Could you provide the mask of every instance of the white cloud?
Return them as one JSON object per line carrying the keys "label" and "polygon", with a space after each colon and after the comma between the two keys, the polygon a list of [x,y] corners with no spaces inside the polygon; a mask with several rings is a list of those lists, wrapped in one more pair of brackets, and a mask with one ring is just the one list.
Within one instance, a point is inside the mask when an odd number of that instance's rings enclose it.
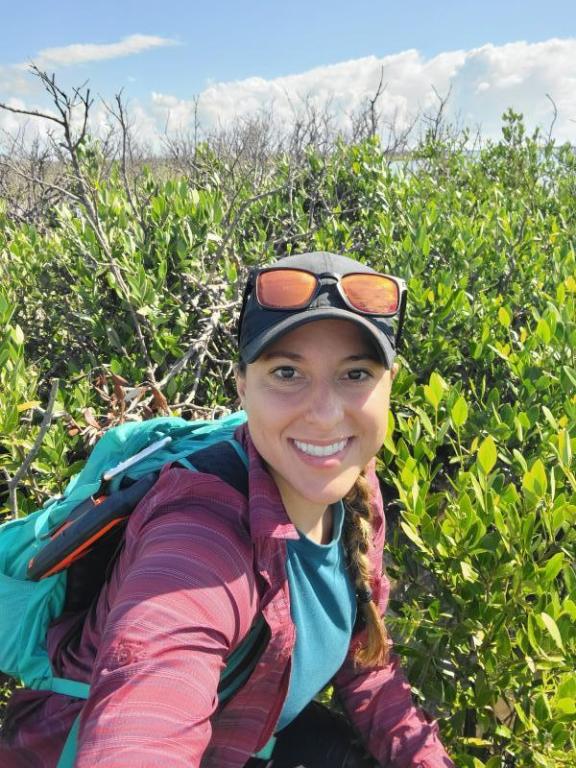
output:
{"label": "white cloud", "polygon": [[459,110],[464,122],[482,124],[484,134],[492,136],[498,135],[501,114],[510,107],[524,114],[528,126],[532,129],[539,126],[547,130],[552,118],[553,111],[549,96],[558,108],[558,120],[554,130],[556,138],[576,143],[576,90],[576,38],[554,39],[539,43],[516,42],[501,46],[488,45],[467,52],[465,60],[453,81],[452,110]]}
{"label": "white cloud", "polygon": [[89,43],[83,44],[72,44],[67,46],[43,49],[34,58],[34,62],[41,68],[60,66],[68,66],[76,64],[123,57],[140,53],[151,48],[170,46],[179,44],[175,41],[170,39],[154,36],[134,34],[116,43],[96,44]]}
{"label": "white cloud", "polygon": [[[130,101],[129,113],[140,139],[159,148],[164,132],[175,134],[194,129],[195,109],[203,130],[231,126],[238,119],[271,110],[279,127],[288,127],[297,114],[304,112],[307,104],[332,110],[334,128],[348,129],[351,115],[375,94],[382,73],[385,87],[378,104],[383,123],[393,123],[398,130],[408,126],[417,114],[434,113],[438,106],[438,96],[451,93],[445,110],[448,119],[473,128],[480,126],[483,139],[500,137],[502,113],[510,107],[524,114],[529,131],[540,125],[546,133],[553,117],[552,98],[559,112],[553,133],[558,140],[576,142],[576,37],[535,43],[517,42],[499,46],[488,44],[476,49],[446,52],[427,59],[415,49],[380,58],[373,56],[315,68],[306,72],[268,80],[260,77],[228,82],[212,82],[195,98],[183,99],[167,92],[152,92],[148,101]],[[133,53],[153,45],[172,44],[168,40],[134,35],[110,46],[73,46],[41,52],[62,63]],[[104,126],[104,113],[94,111],[94,126]],[[0,86],[9,73],[0,69]]]}
{"label": "white cloud", "polygon": [[[62,47],[42,49],[31,60],[41,70],[45,70],[134,55],[154,48],[177,45],[177,41],[156,36],[133,34],[115,43],[103,44],[74,44]],[[37,78],[32,78],[29,71],[30,63],[22,63],[0,66],[0,99],[10,107],[50,114],[51,109],[45,105],[46,100],[42,85]],[[19,115],[8,111],[0,110],[0,130],[9,135],[3,145],[10,144],[10,137],[25,128],[27,138],[46,137],[49,130],[55,130],[54,124],[31,116]],[[135,108],[138,118],[138,124],[142,124],[146,141],[150,141],[152,133],[156,136],[158,132],[154,118],[148,111],[136,104]],[[105,116],[108,114],[104,106],[95,104],[91,111],[91,130],[104,132],[106,124]],[[128,81],[134,81],[135,77],[129,77]],[[79,113],[76,118],[82,119]]]}
{"label": "white cloud", "polygon": [[[500,46],[486,45],[476,49],[446,52],[426,60],[416,49],[381,58],[372,56],[314,69],[304,73],[268,80],[256,77],[234,82],[212,83],[200,94],[198,112],[201,123],[208,128],[229,125],[241,117],[272,108],[279,125],[287,125],[304,105],[306,99],[317,107],[329,106],[335,117],[336,127],[348,128],[350,114],[361,107],[376,91],[381,73],[386,87],[379,101],[379,108],[383,122],[393,122],[398,129],[406,127],[415,115],[434,111],[438,106],[438,96],[450,93],[446,113],[448,118],[473,127],[481,126],[484,138],[500,136],[501,114],[510,107],[523,113],[530,130],[539,125],[547,128],[552,118],[552,106],[547,94],[554,100],[559,112],[554,132],[558,139],[576,142],[576,39],[555,39],[533,44],[518,42]],[[191,124],[194,108],[193,100],[182,100],[168,94],[152,93],[150,108],[161,126],[180,130]]]}
{"label": "white cloud", "polygon": [[[394,124],[400,129],[408,125],[416,112],[431,108],[437,99],[432,86],[443,92],[448,90],[452,79],[465,58],[465,52],[445,53],[425,62],[416,50],[408,51],[380,59],[373,56],[313,69],[305,73],[268,80],[257,77],[226,83],[213,83],[198,96],[198,117],[202,126],[207,130],[230,125],[237,119],[271,110],[278,126],[287,126],[310,105],[320,110],[328,108],[334,118],[334,127],[345,130],[349,127],[351,114],[359,110],[376,91],[382,74],[385,88],[379,103],[379,109],[383,120]],[[153,92],[151,96],[151,109],[162,126],[167,126],[169,131],[181,131],[191,126],[195,107],[194,101],[179,99],[169,94]]]}

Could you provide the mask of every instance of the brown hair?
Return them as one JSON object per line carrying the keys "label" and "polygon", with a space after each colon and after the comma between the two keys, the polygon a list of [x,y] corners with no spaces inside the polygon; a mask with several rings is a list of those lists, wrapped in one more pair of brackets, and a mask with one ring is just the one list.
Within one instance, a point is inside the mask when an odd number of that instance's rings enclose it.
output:
{"label": "brown hair", "polygon": [[386,663],[389,655],[389,638],[377,606],[372,597],[371,584],[371,567],[368,551],[372,535],[372,515],[371,494],[364,470],[359,476],[355,484],[344,499],[345,513],[343,532],[344,544],[348,560],[348,564],[356,590],[360,615],[364,621],[367,632],[366,643],[356,651],[355,660],[359,665],[369,667]]}

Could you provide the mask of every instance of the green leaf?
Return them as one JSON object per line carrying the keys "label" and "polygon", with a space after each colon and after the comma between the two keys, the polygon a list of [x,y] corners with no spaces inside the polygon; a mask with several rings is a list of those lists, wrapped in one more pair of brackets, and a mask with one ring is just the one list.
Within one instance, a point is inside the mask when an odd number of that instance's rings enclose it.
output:
{"label": "green leaf", "polygon": [[424,385],[424,394],[425,398],[432,406],[437,411],[440,401],[437,396],[433,389],[428,385]]}
{"label": "green leaf", "polygon": [[459,428],[466,423],[468,416],[468,407],[465,399],[461,394],[452,407],[450,414],[450,416],[455,427]]}
{"label": "green leaf", "polygon": [[561,635],[558,627],[555,621],[549,614],[545,612],[541,612],[540,616],[544,624],[550,635],[559,649],[564,653],[564,647]]}
{"label": "green leaf", "polygon": [[549,559],[543,570],[543,576],[546,583],[551,583],[557,576],[562,569],[564,562],[564,552],[559,552]]}
{"label": "green leaf", "polygon": [[550,425],[554,430],[558,430],[558,425],[553,415],[550,410],[546,406],[542,406],[542,410],[546,419]]}
{"label": "green leaf", "polygon": [[16,324],[11,330],[11,334],[14,342],[20,347],[24,342],[24,334],[20,326]]}
{"label": "green leaf", "polygon": [[491,435],[490,435],[483,440],[478,449],[477,459],[480,467],[484,474],[488,475],[496,463],[497,457],[497,452],[495,442]]}
{"label": "green leaf", "polygon": [[558,433],[558,445],[560,458],[565,467],[570,466],[572,459],[572,451],[570,435],[565,428]]}
{"label": "green leaf", "polygon": [[520,466],[524,472],[528,472],[528,465],[524,457],[518,450],[514,448],[512,452],[513,456]]}
{"label": "green leaf", "polygon": [[442,398],[445,390],[447,389],[447,385],[443,379],[437,372],[433,372],[430,377],[429,383],[439,402]]}
{"label": "green leaf", "polygon": [[417,532],[414,528],[404,521],[399,524],[406,535],[421,551],[425,552],[429,552],[429,549]]}
{"label": "green leaf", "polygon": [[511,315],[505,307],[500,307],[498,311],[498,319],[501,325],[507,328],[511,325]]}
{"label": "green leaf", "polygon": [[522,484],[523,488],[531,493],[540,499],[547,491],[547,480],[546,471],[543,462],[539,459],[537,459],[530,470],[524,474]]}
{"label": "green leaf", "polygon": [[549,344],[551,339],[552,335],[550,327],[548,323],[544,318],[540,318],[537,324],[535,333],[545,344]]}
{"label": "green leaf", "polygon": [[562,715],[572,715],[576,714],[576,701],[572,698],[562,698],[554,700],[553,705],[554,710]]}
{"label": "green leaf", "polygon": [[548,700],[546,696],[541,692],[536,698],[534,704],[534,712],[536,717],[538,721],[542,722],[546,722],[552,718],[552,714]]}
{"label": "green leaf", "polygon": [[538,655],[542,655],[543,652],[538,642],[536,635],[536,631],[538,631],[538,625],[533,614],[528,614],[527,627],[527,633],[528,639],[532,648]]}
{"label": "green leaf", "polygon": [[570,673],[564,677],[563,677],[556,690],[556,697],[560,699],[563,698],[569,698],[576,702],[576,674]]}
{"label": "green leaf", "polygon": [[466,581],[472,582],[476,582],[478,579],[478,573],[469,563],[465,561],[461,561],[460,566],[463,576]]}

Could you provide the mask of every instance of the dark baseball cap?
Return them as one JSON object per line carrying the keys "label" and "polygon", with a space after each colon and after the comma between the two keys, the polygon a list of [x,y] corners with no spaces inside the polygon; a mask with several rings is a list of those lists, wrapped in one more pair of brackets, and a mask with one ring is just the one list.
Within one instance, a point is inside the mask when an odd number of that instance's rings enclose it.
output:
{"label": "dark baseball cap", "polygon": [[254,288],[254,279],[259,270],[253,270],[247,282],[238,330],[239,358],[246,363],[253,363],[268,346],[284,334],[310,322],[325,319],[341,319],[353,322],[365,331],[380,359],[387,368],[391,368],[396,354],[397,342],[401,328],[405,297],[404,290],[399,313],[399,327],[395,333],[393,323],[394,318],[382,316],[361,314],[348,306],[341,296],[337,286],[339,276],[355,273],[365,273],[380,274],[366,265],[345,256],[324,252],[311,252],[282,258],[264,269],[303,269],[318,275],[320,283],[319,291],[307,307],[291,310],[269,309],[259,305]]}

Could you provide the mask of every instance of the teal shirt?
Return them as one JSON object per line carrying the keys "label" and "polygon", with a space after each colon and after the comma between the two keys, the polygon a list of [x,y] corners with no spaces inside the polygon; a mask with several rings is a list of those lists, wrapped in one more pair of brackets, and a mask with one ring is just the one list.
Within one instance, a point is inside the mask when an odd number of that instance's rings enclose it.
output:
{"label": "teal shirt", "polygon": [[355,591],[346,569],[346,558],[341,536],[344,518],[344,505],[340,502],[333,506],[333,536],[331,541],[326,545],[317,544],[299,532],[299,540],[287,540],[287,573],[290,592],[291,616],[296,628],[296,640],[292,660],[291,674],[288,693],[278,724],[277,731],[287,726],[329,681],[342,665],[348,650],[356,614]]}

